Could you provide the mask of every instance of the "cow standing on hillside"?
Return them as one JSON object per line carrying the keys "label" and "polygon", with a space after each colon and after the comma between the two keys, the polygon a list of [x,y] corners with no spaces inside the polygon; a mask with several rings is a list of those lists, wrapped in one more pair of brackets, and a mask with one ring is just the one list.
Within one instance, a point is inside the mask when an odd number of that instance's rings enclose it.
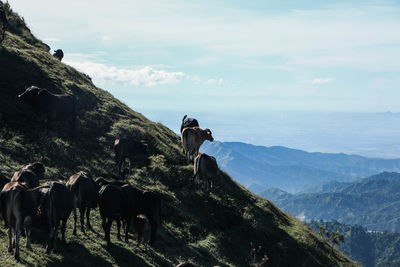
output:
{"label": "cow standing on hillside", "polygon": [[126,158],[128,158],[129,162],[129,174],[131,174],[132,162],[137,158],[141,156],[143,157],[147,155],[147,144],[142,140],[139,141],[125,137],[114,140],[115,163],[118,168],[119,177],[121,178],[122,176],[121,168]]}
{"label": "cow standing on hillside", "polygon": [[71,176],[67,182],[66,185],[68,189],[72,195],[73,201],[73,207],[74,221],[73,234],[76,235],[76,229],[77,219],[76,208],[79,208],[80,214],[80,218],[81,230],[85,235],[84,222],[84,215],[86,210],[87,227],[93,231],[93,229],[90,223],[90,210],[95,208],[97,206],[98,198],[98,188],[94,181],[88,175],[88,173],[81,171]]}
{"label": "cow standing on hillside", "polygon": [[204,130],[198,127],[188,127],[183,129],[181,139],[182,140],[183,152],[186,156],[187,164],[189,164],[190,160],[190,156],[193,155],[197,156],[199,152],[199,149],[202,144],[205,140],[209,140],[211,142],[214,140],[211,132],[208,128]]}
{"label": "cow standing on hillside", "polygon": [[5,33],[8,25],[8,21],[6,15],[6,13],[3,7],[3,3],[4,2],[0,1],[0,19],[2,26],[2,31],[1,35],[0,44],[2,43],[5,37]]}
{"label": "cow standing on hillside", "polygon": [[194,160],[194,174],[193,178],[194,178],[197,185],[199,185],[203,184],[203,186],[206,192],[209,192],[212,186],[212,181],[217,177],[219,170],[217,163],[215,158],[206,154],[200,153],[199,153]]}
{"label": "cow standing on hillside", "polygon": [[70,125],[71,133],[73,137],[75,129],[76,111],[76,103],[74,95],[64,94],[54,94],[45,89],[40,88],[35,86],[31,86],[18,96],[21,99],[26,103],[34,107],[36,111],[40,114],[45,116],[46,132],[48,135],[49,126],[50,122],[55,121],[68,121]]}
{"label": "cow standing on hillside", "polygon": [[62,59],[64,56],[64,54],[62,50],[60,49],[56,49],[58,50],[54,50],[53,56],[59,60],[60,61],[62,61]]}
{"label": "cow standing on hillside", "polygon": [[62,242],[65,243],[65,238],[66,224],[69,217],[73,208],[73,203],[72,196],[67,187],[61,182],[52,181],[54,182],[48,182],[44,185],[49,185],[49,188],[40,189],[41,198],[40,205],[41,216],[44,217],[48,224],[49,228],[49,238],[47,247],[46,252],[49,253],[56,248],[56,239],[58,234],[58,230],[61,222],[62,222],[61,226]]}
{"label": "cow standing on hillside", "polygon": [[[138,214],[144,214],[148,220],[151,228],[150,239],[150,245],[154,245],[156,237],[156,233],[158,229],[161,225],[161,200],[160,196],[156,193],[142,190],[132,185],[127,183],[123,183],[119,181],[110,182],[102,178],[96,179],[96,183],[100,186],[108,185],[119,186],[123,192],[127,195],[123,198],[125,202],[132,203],[128,206],[126,211],[128,215],[134,215],[128,219],[134,220]],[[126,235],[130,227],[126,224],[125,230]],[[113,210],[117,209],[117,205],[113,203]],[[115,195],[119,195],[114,188],[113,190]],[[102,203],[108,203],[105,199]],[[107,209],[112,210],[111,207]],[[127,196],[129,196],[127,201]],[[103,213],[106,215],[106,212]],[[106,224],[109,222],[105,222]],[[127,241],[127,235],[126,238]]]}
{"label": "cow standing on hillside", "polygon": [[41,186],[30,189],[25,184],[18,182],[10,182],[5,185],[0,193],[0,208],[7,226],[8,226],[9,246],[8,251],[9,249],[10,254],[15,246],[14,258],[18,261],[20,261],[19,248],[19,241],[22,230],[25,229],[26,237],[26,248],[31,250],[30,237],[33,217],[36,216],[37,210],[37,203],[35,197],[37,190],[48,186]]}

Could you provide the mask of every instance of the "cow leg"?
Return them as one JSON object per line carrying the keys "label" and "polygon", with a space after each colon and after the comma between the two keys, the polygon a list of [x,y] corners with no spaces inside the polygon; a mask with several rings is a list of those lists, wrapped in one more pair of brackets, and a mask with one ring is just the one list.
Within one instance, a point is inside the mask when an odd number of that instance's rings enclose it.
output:
{"label": "cow leg", "polygon": [[84,216],[86,207],[84,206],[79,208],[80,212],[80,220],[81,228],[81,232],[86,235],[84,227]]}
{"label": "cow leg", "polygon": [[31,226],[25,226],[26,242],[26,247],[28,250],[32,250],[31,243],[31,237],[30,239],[31,233]]}
{"label": "cow leg", "polygon": [[154,217],[155,216],[149,216],[145,215],[148,217],[151,228],[150,242],[149,240],[149,242],[151,246],[153,246],[155,241],[157,229],[158,227],[157,223]]}
{"label": "cow leg", "polygon": [[105,234],[104,239],[105,240],[107,241],[107,221],[105,217],[103,218],[102,216],[102,224],[103,230]]}
{"label": "cow leg", "polygon": [[121,226],[121,222],[120,219],[115,220],[117,221],[117,236],[118,240],[121,240],[120,230]]}
{"label": "cow leg", "polygon": [[12,253],[13,249],[13,229],[10,227],[8,230],[9,243],[8,252],[11,253]]}
{"label": "cow leg", "polygon": [[190,156],[188,151],[185,153],[186,157],[186,163],[189,164],[190,162]]}
{"label": "cow leg", "polygon": [[111,245],[110,236],[110,232],[113,220],[114,219],[108,218],[108,220],[106,228],[107,228],[106,237],[107,245],[109,246]]}
{"label": "cow leg", "polygon": [[61,227],[62,241],[63,244],[66,244],[65,234],[66,228],[67,219],[63,219]]}
{"label": "cow leg", "polygon": [[47,254],[49,254],[53,248],[53,237],[55,233],[54,226],[51,226],[50,229],[49,237],[47,246],[46,251]]}
{"label": "cow leg", "polygon": [[15,247],[14,258],[19,262],[20,260],[19,245],[21,230],[21,223],[17,218],[15,233]]}
{"label": "cow leg", "polygon": [[76,208],[73,209],[74,220],[73,235],[76,235],[77,234],[76,231],[77,217]]}
{"label": "cow leg", "polygon": [[125,242],[128,243],[129,241],[129,230],[131,223],[131,216],[128,216],[128,217],[125,223]]}
{"label": "cow leg", "polygon": [[88,229],[92,230],[93,232],[93,229],[90,222],[90,209],[91,208],[87,207],[86,213],[86,217],[87,223],[86,221]]}
{"label": "cow leg", "polygon": [[55,224],[54,230],[53,234],[52,245],[53,250],[56,250],[56,242],[58,234],[59,225],[59,221],[57,220]]}

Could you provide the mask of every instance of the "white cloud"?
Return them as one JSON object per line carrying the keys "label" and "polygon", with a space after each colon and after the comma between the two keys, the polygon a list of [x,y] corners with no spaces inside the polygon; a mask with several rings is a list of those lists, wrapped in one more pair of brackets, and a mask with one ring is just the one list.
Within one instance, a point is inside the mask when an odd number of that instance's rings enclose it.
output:
{"label": "white cloud", "polygon": [[210,85],[218,84],[219,85],[223,84],[223,79],[221,78],[217,79],[211,78],[212,79],[207,79],[205,82],[205,84]]}
{"label": "white cloud", "polygon": [[121,83],[125,85],[144,86],[153,86],[169,84],[175,84],[180,82],[187,76],[182,72],[173,72],[155,69],[149,66],[145,66],[141,68],[121,68],[88,60],[79,61],[75,60],[65,60],[66,63],[91,76],[95,83],[104,84],[108,82],[114,83],[115,82]]}
{"label": "white cloud", "polygon": [[101,39],[102,42],[109,41],[113,39],[111,37],[107,35],[103,35]]}
{"label": "white cloud", "polygon": [[331,78],[316,78],[312,80],[311,83],[314,84],[323,84],[330,83],[335,81],[335,79]]}

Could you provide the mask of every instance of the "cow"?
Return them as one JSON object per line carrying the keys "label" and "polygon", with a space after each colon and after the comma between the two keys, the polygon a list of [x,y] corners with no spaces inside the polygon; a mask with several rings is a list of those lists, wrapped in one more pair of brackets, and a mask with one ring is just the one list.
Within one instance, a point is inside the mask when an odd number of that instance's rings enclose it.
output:
{"label": "cow", "polygon": [[199,125],[197,119],[193,118],[187,118],[187,115],[185,115],[182,120],[180,131],[181,135],[183,130],[183,129],[187,127],[199,127]]}
{"label": "cow", "polygon": [[60,181],[53,181],[45,183],[50,188],[44,188],[40,189],[41,198],[40,203],[39,209],[42,217],[44,217],[48,224],[49,228],[49,238],[47,247],[46,252],[49,253],[56,248],[56,239],[58,234],[58,230],[60,226],[60,222],[62,222],[61,227],[62,243],[66,243],[65,236],[66,224],[69,217],[73,208],[73,203],[72,196],[67,187]]}
{"label": "cow", "polygon": [[[125,238],[125,242],[128,242],[129,236],[129,232],[130,226],[133,220],[137,213],[137,205],[136,201],[135,192],[130,184],[126,182],[120,181],[109,181],[103,178],[97,178],[95,181],[96,184],[103,187],[109,185],[113,185],[121,188],[122,192],[122,197],[123,205],[118,207],[114,207],[114,209],[120,209],[119,211],[120,217],[116,218],[117,222],[118,229],[120,228],[120,219],[122,219],[124,223]],[[105,202],[109,200],[102,195],[102,204],[104,208],[104,216],[108,218],[107,214],[111,212],[111,213],[116,212],[109,208],[105,208],[107,204]],[[117,237],[121,239],[120,235],[120,231],[118,230]],[[114,189],[114,194],[119,194]],[[99,198],[100,201],[100,195]]]}
{"label": "cow", "polygon": [[151,230],[150,225],[148,220],[145,215],[139,214],[138,214],[134,220],[134,227],[135,231],[137,234],[137,246],[140,246],[140,244],[144,244],[144,245],[146,249],[148,242],[149,244],[150,236],[150,232]]}
{"label": "cow", "polygon": [[26,240],[26,248],[31,250],[30,237],[33,217],[36,215],[37,209],[37,204],[35,200],[34,194],[37,190],[49,186],[41,186],[34,188],[28,188],[26,185],[19,182],[10,182],[5,185],[0,193],[1,210],[3,214],[5,222],[8,227],[9,245],[8,250],[11,254],[14,246],[15,246],[14,258],[18,261],[20,261],[19,248],[19,241],[22,229],[25,228]]}
{"label": "cow", "polygon": [[76,208],[79,208],[80,214],[80,219],[81,229],[82,233],[86,234],[84,227],[84,215],[86,210],[87,227],[93,231],[93,229],[90,223],[90,210],[95,208],[97,206],[98,198],[98,188],[94,181],[89,176],[87,172],[81,171],[71,176],[67,182],[66,185],[69,191],[72,195],[73,203],[74,225],[73,230],[73,234],[76,235],[76,227],[77,219]]}
{"label": "cow", "polygon": [[107,243],[108,246],[111,245],[110,236],[110,231],[113,221],[116,220],[117,224],[118,236],[120,240],[120,220],[123,215],[123,211],[129,204],[124,201],[124,196],[121,187],[111,184],[107,184],[109,185],[102,186],[99,192],[99,208],[102,221],[102,226],[105,234],[104,239]]}
{"label": "cow", "polygon": [[212,142],[214,140],[211,132],[208,128],[204,130],[198,127],[188,127],[183,129],[181,138],[183,149],[183,153],[185,154],[186,158],[187,164],[189,164],[191,154],[192,155],[197,156],[199,152],[199,149],[202,144],[205,140],[208,140]]}
{"label": "cow", "polygon": [[[133,217],[127,219],[133,219],[139,214],[144,214],[148,220],[151,228],[150,241],[150,245],[154,245],[157,230],[161,225],[161,199],[159,195],[153,192],[145,191],[138,188],[132,185],[127,183],[123,183],[119,181],[110,182],[102,178],[98,178],[95,182],[99,185],[108,185],[119,186],[125,194],[123,197],[126,203],[130,203],[125,213],[124,218],[128,216],[133,214]],[[126,235],[125,239],[127,242],[127,234],[129,229],[130,229],[129,225],[125,225],[125,233]]]}
{"label": "cow", "polygon": [[6,13],[3,7],[3,3],[4,2],[0,1],[0,21],[2,25],[2,31],[1,35],[0,44],[2,43],[5,38],[5,33],[8,25],[8,21],[7,18]]}
{"label": "cow", "polygon": [[149,222],[151,228],[150,239],[149,243],[152,247],[154,245],[156,237],[156,233],[158,229],[162,224],[161,219],[161,199],[159,195],[153,192],[148,191],[144,191],[136,187],[131,186],[135,192],[135,196],[137,204],[137,213],[145,215]]}
{"label": "cow", "polygon": [[29,188],[33,188],[39,186],[39,180],[44,179],[45,171],[45,167],[42,163],[38,162],[34,162],[27,165],[18,171],[16,171],[11,179],[11,181],[25,183],[28,187]]}
{"label": "cow", "polygon": [[140,140],[140,141],[125,137],[120,138],[114,141],[115,164],[118,168],[119,177],[122,177],[121,169],[122,165],[126,158],[130,159],[129,160],[129,174],[131,174],[132,162],[138,157],[147,155],[147,145],[144,140]]}
{"label": "cow", "polygon": [[215,158],[206,154],[202,153],[200,153],[195,157],[194,162],[194,173],[193,178],[194,178],[197,185],[203,184],[204,189],[208,192],[211,188],[212,184],[212,180],[218,175],[219,169]]}
{"label": "cow", "polygon": [[60,49],[56,49],[58,50],[54,50],[53,56],[59,60],[60,62],[64,56],[64,54],[62,50]]}
{"label": "cow", "polygon": [[40,88],[35,86],[31,86],[22,93],[17,97],[35,109],[37,113],[45,116],[46,131],[47,135],[48,133],[50,122],[55,121],[66,121],[70,124],[71,134],[73,136],[75,131],[76,109],[76,101],[74,96],[69,94],[54,94],[45,89]]}

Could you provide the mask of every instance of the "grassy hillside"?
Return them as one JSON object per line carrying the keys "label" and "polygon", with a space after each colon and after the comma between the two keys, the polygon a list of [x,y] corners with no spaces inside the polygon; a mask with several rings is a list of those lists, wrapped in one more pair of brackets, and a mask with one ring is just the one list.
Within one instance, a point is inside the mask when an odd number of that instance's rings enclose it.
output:
{"label": "grassy hillside", "polygon": [[[45,236],[35,233],[33,241],[33,251],[28,251],[22,246],[21,256],[24,264],[57,266],[88,265],[115,266],[175,266],[179,261],[190,260],[204,266],[249,266],[252,261],[250,253],[252,241],[254,247],[262,246],[257,260],[267,253],[269,266],[351,266],[356,264],[336,250],[332,251],[329,245],[307,226],[281,211],[270,201],[257,197],[237,184],[227,174],[221,174],[215,191],[208,197],[191,185],[192,167],[185,165],[178,138],[172,131],[160,124],[149,121],[142,115],[132,110],[106,91],[98,88],[83,74],[57,60],[50,55],[48,46],[33,37],[23,21],[8,9],[8,17],[19,22],[13,25],[0,49],[0,186],[6,183],[14,171],[29,162],[41,160],[47,167],[47,178],[67,179],[71,174],[83,169],[87,170],[95,177],[114,178],[115,174],[112,147],[113,139],[126,134],[147,140],[150,146],[148,163],[137,165],[128,180],[140,187],[157,192],[161,195],[163,224],[154,247],[146,251],[136,247],[134,240],[127,244],[116,239],[114,224],[112,235],[113,246],[107,247],[102,239],[91,233],[85,236],[78,231],[78,237],[72,236],[71,218],[67,230],[67,245],[59,246],[55,254],[45,255]],[[43,132],[41,120],[34,116],[31,109],[18,101],[17,96],[30,84],[46,88],[55,93],[67,92],[75,95],[79,103],[79,114],[76,137],[72,140],[68,135],[68,124],[54,123],[48,136]],[[16,265],[12,255],[7,254],[7,231],[0,228],[0,266]],[[98,211],[92,215],[95,230],[102,234]]]}

